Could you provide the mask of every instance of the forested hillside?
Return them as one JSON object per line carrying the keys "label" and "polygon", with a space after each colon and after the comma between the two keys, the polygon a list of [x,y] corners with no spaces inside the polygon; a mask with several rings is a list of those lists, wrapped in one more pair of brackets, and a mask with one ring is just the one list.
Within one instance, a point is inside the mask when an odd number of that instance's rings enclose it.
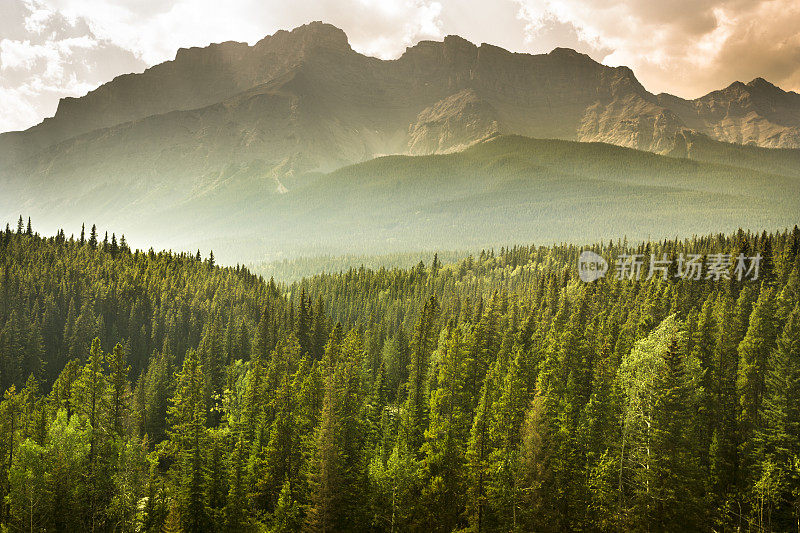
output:
{"label": "forested hillside", "polygon": [[484,252],[445,266],[436,258],[410,269],[358,269],[316,276],[291,285],[270,283],[242,268],[216,267],[212,256],[132,251],[124,241],[88,230],[79,239],[43,238],[21,225],[0,233],[0,387],[0,524],[12,531],[552,531],[794,531],[800,527],[800,229],[771,234],[740,233],[631,245],[619,240],[589,247],[609,259],[627,252],[676,258],[683,254],[762,255],[758,279],[689,280],[674,276],[618,280],[613,273],[588,285],[577,278],[578,246],[523,246]]}
{"label": "forested hillside", "polygon": [[[795,225],[800,207],[800,151],[726,145],[686,134],[677,158],[605,144],[499,135],[455,153],[421,156],[384,156],[327,173],[311,172],[276,178],[263,164],[233,165],[188,182],[172,181],[163,187],[104,168],[102,187],[91,188],[83,181],[59,181],[55,175],[38,181],[24,181],[27,192],[4,186],[0,200],[0,221],[15,221],[21,209],[54,233],[62,226],[77,228],[85,219],[126,234],[137,246],[179,250],[214,249],[221,263],[228,264],[335,255],[386,255],[432,250],[478,250],[485,247],[523,242],[533,236],[541,243],[584,243],[626,236],[635,241],[734,231],[740,227],[771,231]],[[125,167],[138,171],[149,166],[129,161]],[[17,201],[29,195],[37,201]]]}

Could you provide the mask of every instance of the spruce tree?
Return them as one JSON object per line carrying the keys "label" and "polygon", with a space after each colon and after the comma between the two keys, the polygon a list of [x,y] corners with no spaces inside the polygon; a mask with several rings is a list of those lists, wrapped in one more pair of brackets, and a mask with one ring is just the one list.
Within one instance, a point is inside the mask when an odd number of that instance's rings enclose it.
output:
{"label": "spruce tree", "polygon": [[463,333],[458,328],[449,331],[445,340],[440,343],[439,353],[440,357],[435,385],[430,397],[430,423],[425,435],[422,466],[427,485],[423,490],[422,499],[426,514],[424,518],[425,527],[431,529],[455,530],[459,527],[460,511],[464,504],[463,499],[465,483],[465,474],[463,461],[466,441],[469,434],[470,421],[467,415],[470,399],[465,396],[464,369],[463,365],[466,349],[463,340]]}
{"label": "spruce tree", "polygon": [[224,531],[236,532],[247,531],[250,520],[248,510],[246,478],[247,456],[247,446],[243,437],[239,436],[236,440],[229,462],[228,469],[229,476],[228,483],[229,490],[226,501],[226,506],[224,512]]}
{"label": "spruce tree", "polygon": [[415,327],[414,337],[412,341],[411,360],[409,371],[408,394],[405,409],[405,436],[409,449],[418,451],[423,441],[424,430],[427,425],[427,399],[426,380],[430,358],[436,343],[435,328],[439,312],[439,306],[435,296],[431,296],[425,305]]}
{"label": "spruce tree", "polygon": [[530,398],[525,380],[525,356],[518,347],[502,382],[502,387],[491,419],[490,432],[496,448],[490,453],[489,462],[488,499],[501,529],[511,531],[517,530],[519,526],[518,509],[520,505],[519,466],[518,452],[521,441],[521,431],[525,414],[530,404]]}
{"label": "spruce tree", "polygon": [[209,524],[205,456],[204,452],[207,439],[206,416],[203,369],[196,351],[190,349],[185,357],[182,369],[176,377],[177,385],[169,410],[170,427],[169,435],[177,454],[176,470],[174,480],[177,499],[176,513],[184,530],[188,532],[198,532],[205,531]]}
{"label": "spruce tree", "polygon": [[754,432],[761,426],[760,413],[766,386],[766,378],[769,357],[775,348],[777,333],[777,325],[775,321],[776,305],[773,288],[765,286],[751,314],[746,335],[739,345],[738,350],[740,363],[737,384],[740,407],[740,427],[742,447],[742,460],[747,462],[743,466],[747,471],[758,458],[752,457]]}
{"label": "spruce tree", "polygon": [[682,530],[696,530],[703,522],[700,515],[703,491],[698,474],[697,458],[699,454],[689,431],[695,395],[692,390],[678,338],[673,336],[664,355],[664,363],[654,382],[654,394],[656,398],[652,420],[650,451],[652,461],[648,475],[651,520],[650,525],[657,530],[677,529]]}
{"label": "spruce tree", "polygon": [[756,508],[754,512],[757,527],[766,528],[776,531],[787,531],[796,529],[800,523],[800,400],[800,321],[800,306],[796,306],[790,315],[780,337],[769,366],[764,400],[761,406],[761,417],[763,424],[756,437],[759,462],[754,465],[756,472],[754,488]]}
{"label": "spruce tree", "polygon": [[124,432],[124,422],[129,403],[127,397],[129,393],[127,380],[130,367],[127,363],[126,351],[121,344],[117,344],[107,358],[107,362],[110,374],[109,381],[111,395],[110,404],[112,426],[117,435],[122,436]]}
{"label": "spruce tree", "polygon": [[95,224],[93,224],[90,233],[90,237],[88,243],[90,247],[94,249],[96,248],[98,243],[97,234],[97,229]]}

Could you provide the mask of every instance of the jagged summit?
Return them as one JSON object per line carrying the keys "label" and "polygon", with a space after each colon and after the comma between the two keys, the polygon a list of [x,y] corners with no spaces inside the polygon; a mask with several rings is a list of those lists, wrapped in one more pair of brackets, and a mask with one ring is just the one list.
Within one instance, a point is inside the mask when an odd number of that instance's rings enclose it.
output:
{"label": "jagged summit", "polygon": [[204,47],[199,47],[179,48],[173,61],[180,62],[186,61],[203,60],[204,57],[223,57],[230,61],[235,61],[240,59],[249,51],[250,47],[247,43],[235,41],[227,41],[219,43],[212,43]]}
{"label": "jagged summit", "polygon": [[581,53],[571,48],[561,47],[556,47],[548,54],[551,56],[566,59],[570,59],[583,61],[588,63],[592,63],[599,64],[587,54]]}
{"label": "jagged summit", "polygon": [[257,50],[270,46],[277,45],[286,48],[326,48],[331,50],[352,51],[346,33],[338,27],[319,21],[315,21],[295,28],[291,31],[279,30],[275,33],[257,42],[253,48]]}
{"label": "jagged summit", "polygon": [[747,86],[756,89],[768,90],[773,91],[784,93],[784,91],[778,87],[761,77],[757,77],[747,83]]}

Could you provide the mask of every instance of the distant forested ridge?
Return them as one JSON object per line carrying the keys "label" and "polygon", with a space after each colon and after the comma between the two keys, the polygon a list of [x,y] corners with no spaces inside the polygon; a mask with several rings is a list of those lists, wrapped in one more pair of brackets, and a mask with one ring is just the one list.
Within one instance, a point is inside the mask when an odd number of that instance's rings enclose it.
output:
{"label": "distant forested ridge", "polygon": [[[266,262],[257,262],[247,266],[255,274],[290,282],[298,281],[303,278],[325,273],[336,273],[363,266],[371,270],[379,270],[380,268],[409,267],[415,266],[421,261],[429,260],[434,254],[434,252],[404,252],[376,255],[326,255],[310,256]],[[469,252],[445,251],[435,252],[439,261],[446,264],[458,262],[466,256]]]}
{"label": "distant forested ridge", "polygon": [[126,235],[138,247],[177,250],[213,249],[221,263],[228,264],[338,255],[364,256],[408,253],[423,250],[475,250],[536,239],[539,244],[593,242],[625,236],[636,241],[733,232],[740,227],[771,231],[795,226],[800,208],[800,151],[690,142],[695,159],[661,155],[605,144],[499,135],[455,153],[421,156],[384,156],[326,173],[299,173],[280,179],[281,190],[269,192],[276,183],[262,164],[252,168],[230,165],[203,178],[193,174],[190,182],[168,179],[161,175],[153,182],[151,164],[124,164],[134,176],[106,167],[94,189],[82,177],[63,181],[53,178],[20,181],[26,193],[0,182],[0,222],[17,220],[19,199],[32,198],[25,208],[50,234],[65,226],[76,228],[89,219]]}
{"label": "distant forested ridge", "polygon": [[437,256],[408,269],[356,269],[317,276],[289,285],[265,280],[242,267],[219,267],[211,256],[134,251],[122,240],[87,228],[80,238],[42,237],[21,223],[0,233],[0,513],[0,527],[15,531],[767,531],[797,531],[800,526],[800,228],[772,234],[744,232],[638,244],[612,240],[586,248],[611,258],[626,253],[666,255],[723,253],[763,256],[758,279],[688,280],[675,277],[619,281],[612,273],[588,285],[577,278],[578,246],[520,246],[488,251],[444,266]]}

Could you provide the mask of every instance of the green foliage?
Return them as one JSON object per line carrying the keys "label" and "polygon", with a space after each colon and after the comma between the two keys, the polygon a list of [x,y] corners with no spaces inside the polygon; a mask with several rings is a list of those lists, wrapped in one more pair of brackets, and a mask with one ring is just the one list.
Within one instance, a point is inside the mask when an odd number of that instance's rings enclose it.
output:
{"label": "green foliage", "polygon": [[631,245],[618,240],[591,248],[610,258],[626,252],[663,254],[768,253],[764,280],[602,279],[587,285],[574,276],[578,246],[520,246],[488,251],[448,264],[321,274],[287,286],[253,276],[245,269],[220,267],[191,255],[143,253],[106,241],[46,239],[23,233],[0,233],[0,378],[5,389],[0,411],[0,523],[10,530],[105,531],[615,531],[793,530],[800,515],[800,229],[771,235],[742,233]]}

